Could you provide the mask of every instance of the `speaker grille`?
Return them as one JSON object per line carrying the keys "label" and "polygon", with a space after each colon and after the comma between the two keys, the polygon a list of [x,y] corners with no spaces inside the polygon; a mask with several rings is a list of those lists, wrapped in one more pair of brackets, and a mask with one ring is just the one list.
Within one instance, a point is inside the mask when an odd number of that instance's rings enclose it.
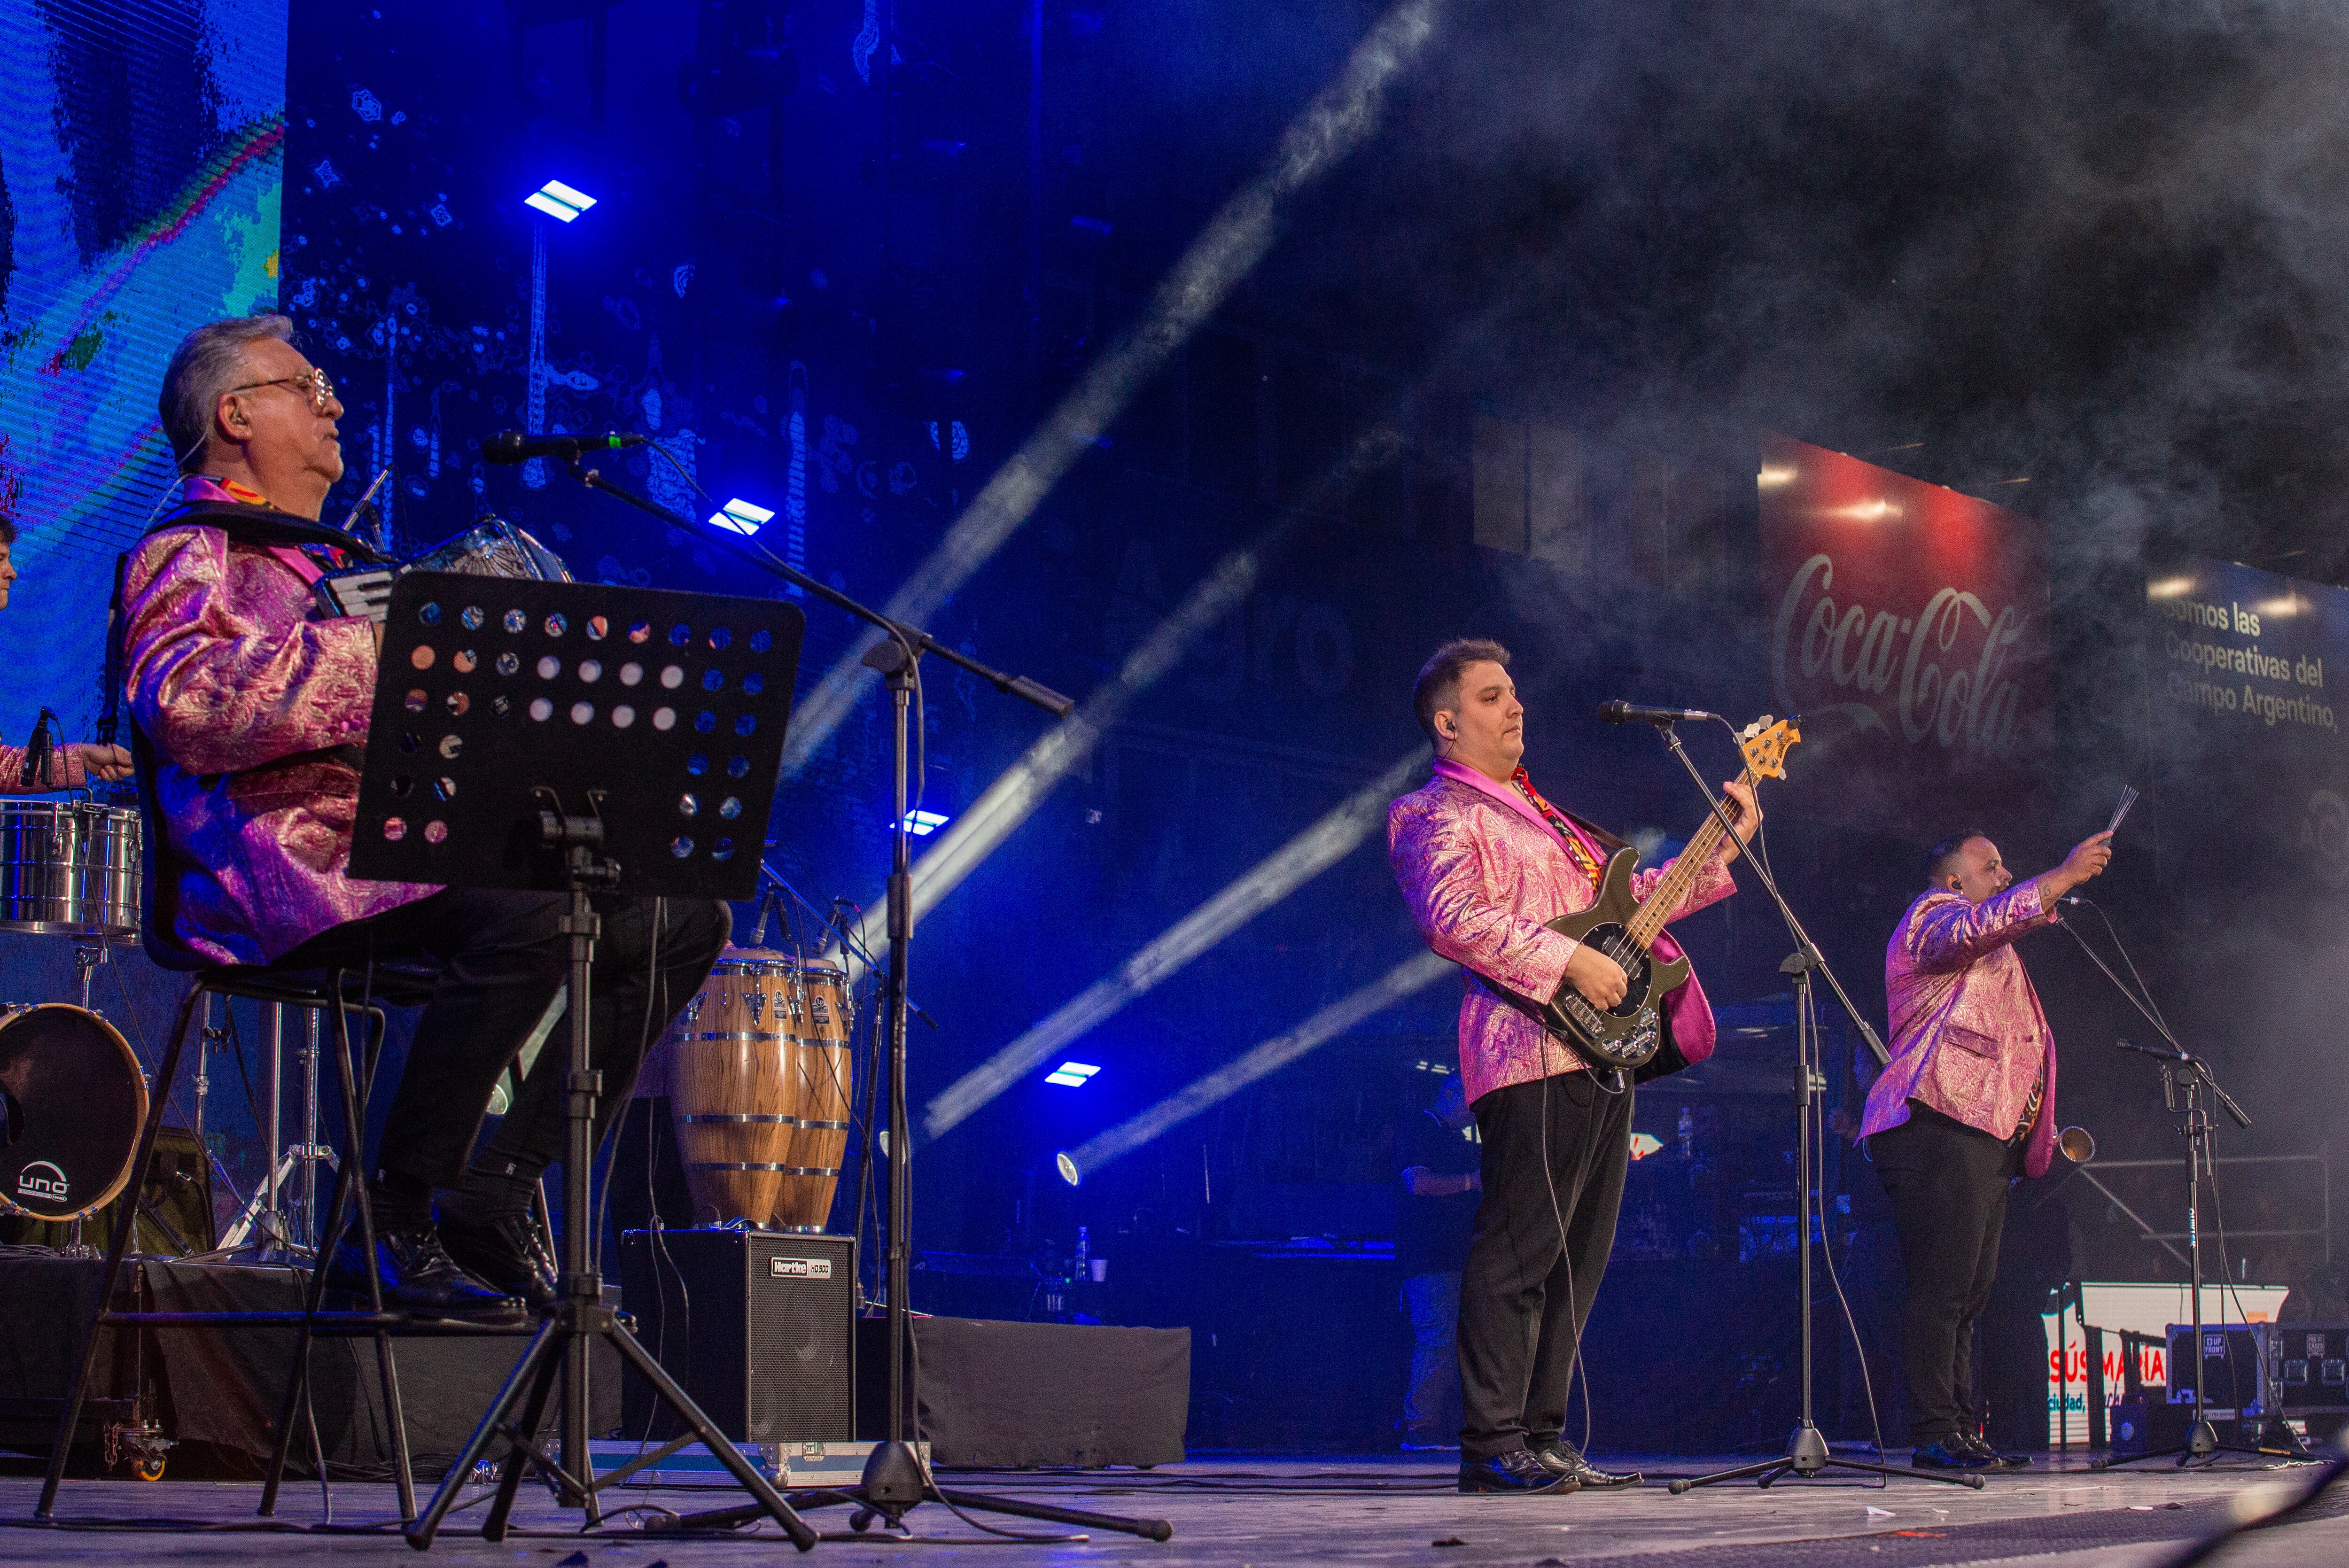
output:
{"label": "speaker grille", "polygon": [[753,1264],[749,1283],[750,1434],[756,1440],[850,1440],[854,1435],[851,1357],[854,1279],[853,1243],[844,1238],[757,1235],[752,1238]]}

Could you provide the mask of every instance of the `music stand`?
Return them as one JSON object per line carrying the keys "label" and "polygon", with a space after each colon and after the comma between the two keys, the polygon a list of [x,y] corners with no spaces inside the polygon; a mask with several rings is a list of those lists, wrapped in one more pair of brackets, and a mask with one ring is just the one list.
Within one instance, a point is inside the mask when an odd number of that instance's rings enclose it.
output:
{"label": "music stand", "polygon": [[[598,1491],[692,1441],[699,1441],[803,1551],[818,1536],[604,1304],[595,1264],[591,1178],[600,1076],[592,1066],[589,977],[599,923],[591,893],[735,900],[753,896],[805,621],[798,608],[777,601],[459,574],[412,572],[396,584],[388,612],[349,867],[355,878],[568,892],[570,1033],[562,1262],[556,1299],[406,1539],[427,1549],[483,1452],[501,1438],[508,1448],[482,1536],[501,1541],[524,1471],[535,1465],[565,1502],[599,1522]],[[684,1434],[665,1449],[598,1481],[589,1446],[589,1345],[596,1337],[607,1342],[675,1412]],[[564,1391],[557,1452],[539,1442],[540,1421],[559,1377]]]}

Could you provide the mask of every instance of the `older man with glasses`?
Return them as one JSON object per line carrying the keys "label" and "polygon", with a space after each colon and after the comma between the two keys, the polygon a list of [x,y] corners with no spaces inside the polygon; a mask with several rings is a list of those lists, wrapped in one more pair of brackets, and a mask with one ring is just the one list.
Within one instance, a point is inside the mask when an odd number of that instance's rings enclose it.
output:
{"label": "older man with glasses", "polygon": [[[548,1052],[489,1141],[474,1151],[493,1084],[534,1031],[549,1026],[567,974],[563,896],[355,880],[347,872],[380,637],[373,622],[323,614],[312,590],[324,571],[369,551],[316,519],[343,469],[334,385],[295,348],[286,317],[260,315],[202,326],[182,342],[168,366],[159,411],[182,479],[180,505],[157,521],[123,563],[120,634],[127,702],[156,849],[150,910],[155,935],[188,963],[327,966],[429,960],[441,975],[417,1028],[368,1181],[380,1243],[374,1263],[392,1303],[427,1312],[500,1311],[515,1297],[551,1302],[554,1271],[527,1216],[539,1176],[560,1152],[564,1112],[562,1053]],[[604,924],[590,990],[604,1125],[626,1100],[645,1047],[698,990],[728,937],[723,903],[598,899]],[[452,1190],[436,1214],[434,1190]]]}

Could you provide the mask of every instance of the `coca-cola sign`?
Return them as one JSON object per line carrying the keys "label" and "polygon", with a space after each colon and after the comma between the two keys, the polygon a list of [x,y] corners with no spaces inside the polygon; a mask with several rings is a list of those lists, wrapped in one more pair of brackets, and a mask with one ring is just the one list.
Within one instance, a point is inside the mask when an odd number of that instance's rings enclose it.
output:
{"label": "coca-cola sign", "polygon": [[2044,573],[2029,521],[1990,503],[1795,440],[1766,438],[1758,480],[1772,700],[1836,752],[1837,786],[1816,803],[1879,817],[1894,794],[1907,802],[1902,816],[1947,810],[2013,779],[2034,748],[2047,673]]}

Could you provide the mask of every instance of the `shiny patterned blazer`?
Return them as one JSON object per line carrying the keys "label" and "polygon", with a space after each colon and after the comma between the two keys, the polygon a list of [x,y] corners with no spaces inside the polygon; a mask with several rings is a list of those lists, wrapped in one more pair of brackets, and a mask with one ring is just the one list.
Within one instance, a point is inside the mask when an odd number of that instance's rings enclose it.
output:
{"label": "shiny patterned blazer", "polygon": [[[1577,943],[1547,928],[1547,921],[1589,907],[1597,891],[1568,854],[1558,834],[1518,792],[1454,764],[1439,763],[1437,778],[1391,803],[1388,824],[1391,863],[1420,930],[1434,952],[1468,970],[1459,1018],[1461,1070],[1470,1103],[1496,1088],[1586,1068],[1570,1046],[1493,989],[1495,985],[1533,1003],[1545,1002],[1557,992]],[[1665,1004],[1674,1040],[1690,1064],[1712,1054],[1715,1024],[1694,974]],[[1679,915],[1706,906],[1734,891],[1728,865],[1717,858],[1693,883]],[[1645,898],[1670,864],[1635,872],[1633,892]],[[1654,949],[1668,959],[1680,952],[1666,935]],[[1586,838],[1600,865],[1608,859],[1606,847]]]}
{"label": "shiny patterned blazer", "polygon": [[1906,1122],[1911,1099],[1999,1138],[2013,1135],[2043,1069],[2045,1082],[2025,1152],[2024,1173],[2036,1178],[2050,1167],[2054,1140],[2056,1059],[2050,1029],[2013,941],[2054,920],[2035,877],[1976,904],[1948,890],[1931,889],[1910,904],[1887,949],[1886,970],[1892,1059],[1869,1091],[1860,1133],[1866,1138]]}
{"label": "shiny patterned blazer", "polygon": [[298,542],[333,531],[256,508],[196,503],[167,516],[123,562],[121,633],[126,697],[150,811],[150,922],[179,954],[206,963],[266,964],[326,929],[429,895],[432,886],[355,880],[346,874],[358,788],[357,756],[367,737],[376,662],[372,624],[364,618],[312,619],[313,584],[320,572]]}

